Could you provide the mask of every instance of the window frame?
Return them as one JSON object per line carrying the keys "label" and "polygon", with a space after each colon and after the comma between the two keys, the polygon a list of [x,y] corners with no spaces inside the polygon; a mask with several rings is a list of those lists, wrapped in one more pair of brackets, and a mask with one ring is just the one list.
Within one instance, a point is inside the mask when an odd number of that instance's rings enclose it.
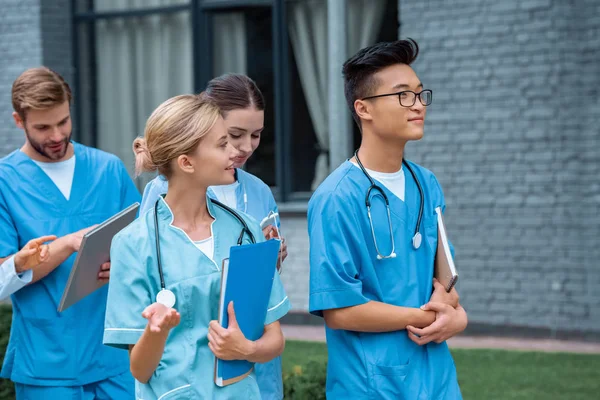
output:
{"label": "window frame", "polygon": [[[291,126],[290,71],[289,40],[286,21],[286,0],[191,0],[184,4],[98,12],[94,10],[94,0],[86,0],[85,11],[78,11],[78,0],[71,0],[72,28],[72,42],[74,74],[74,118],[76,127],[81,125],[82,117],[89,121],[91,132],[85,136],[85,144],[96,147],[98,142],[98,113],[96,57],[96,46],[95,23],[100,20],[151,16],[188,11],[191,19],[192,51],[194,92],[200,92],[212,77],[212,60],[206,61],[206,54],[212,54],[212,14],[220,12],[228,12],[250,7],[270,7],[272,11],[272,18],[274,85],[274,105],[275,175],[276,186],[272,190],[277,201],[283,203],[290,201],[309,200],[310,192],[292,192],[293,182],[291,141],[292,130]],[[78,100],[82,93],[82,62],[86,63],[89,70],[90,86],[89,115],[85,115]],[[86,60],[81,60],[79,50],[82,40],[86,40],[88,50]],[[79,33],[82,24],[87,30],[87,38],[80,38]]]}

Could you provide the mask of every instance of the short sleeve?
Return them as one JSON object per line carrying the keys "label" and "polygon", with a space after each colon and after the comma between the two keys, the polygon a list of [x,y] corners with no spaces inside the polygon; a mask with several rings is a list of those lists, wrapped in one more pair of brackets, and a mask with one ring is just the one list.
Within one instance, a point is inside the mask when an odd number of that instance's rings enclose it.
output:
{"label": "short sleeve", "polygon": [[150,209],[151,209],[159,198],[159,196],[166,193],[168,188],[168,183],[162,177],[158,176],[148,183],[145,188],[143,193],[142,198],[139,215],[143,215]]}
{"label": "short sleeve", "polygon": [[22,288],[32,281],[33,274],[31,270],[24,271],[22,274],[17,274],[15,269],[14,256],[12,256],[0,265],[0,301],[8,297]]}
{"label": "short sleeve", "polygon": [[275,271],[275,275],[271,292],[265,321],[265,325],[270,324],[280,319],[289,312],[291,308],[291,304],[281,281],[279,273]]}
{"label": "short sleeve", "polygon": [[109,283],[103,343],[110,346],[126,349],[137,342],[143,333],[148,321],[141,315],[144,309],[152,303],[149,280],[134,244],[129,240],[127,235],[119,234],[113,240],[111,247],[111,275]]}
{"label": "short sleeve", "polygon": [[8,257],[16,253],[19,249],[18,244],[19,246],[17,230],[12,217],[9,211],[8,205],[4,196],[0,190],[0,258]]}
{"label": "short sleeve", "polygon": [[309,249],[310,255],[310,280],[309,311],[315,315],[323,317],[323,310],[334,309],[359,305],[369,302],[362,292],[362,282],[358,279],[359,267],[359,257],[357,252],[362,247],[356,233],[358,222],[350,201],[345,201],[332,194],[325,196],[321,194],[311,200],[308,211]]}
{"label": "short sleeve", "polygon": [[125,167],[121,161],[119,161],[119,168],[121,177],[121,209],[124,209],[137,202],[140,202],[141,198],[139,191],[135,185],[133,181],[129,175]]}

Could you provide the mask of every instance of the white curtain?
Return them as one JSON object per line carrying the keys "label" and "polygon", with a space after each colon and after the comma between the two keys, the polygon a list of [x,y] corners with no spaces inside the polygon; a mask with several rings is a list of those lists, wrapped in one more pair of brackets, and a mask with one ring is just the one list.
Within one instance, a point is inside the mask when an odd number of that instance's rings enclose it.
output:
{"label": "white curtain", "polygon": [[247,70],[247,54],[246,31],[245,17],[244,13],[238,12],[233,13],[219,13],[214,15],[213,20],[213,35],[214,39],[213,46],[213,75],[216,77],[226,73],[231,73],[246,74]]}
{"label": "white curtain", "polygon": [[[329,172],[328,158],[329,144],[329,134],[327,130],[328,105],[327,48],[327,0],[297,0],[289,3],[289,33],[300,77],[308,108],[317,138],[319,147],[323,152],[317,157],[312,187],[313,191],[323,181]],[[348,39],[347,53],[349,57],[361,48],[374,43],[379,32],[385,6],[386,0],[347,0],[347,29]]]}
{"label": "white curtain", "polygon": [[[193,70],[190,15],[188,11],[172,14],[158,15],[136,18],[100,20],[96,23],[96,46],[98,102],[98,147],[116,155],[122,160],[132,174],[134,166],[134,156],[132,150],[132,143],[135,137],[143,135],[146,120],[155,108],[166,99],[179,94],[189,93],[193,92]],[[182,0],[100,0],[95,2],[97,11],[132,9],[146,7],[165,6],[186,3]],[[151,176],[138,178],[138,187],[142,188]]]}

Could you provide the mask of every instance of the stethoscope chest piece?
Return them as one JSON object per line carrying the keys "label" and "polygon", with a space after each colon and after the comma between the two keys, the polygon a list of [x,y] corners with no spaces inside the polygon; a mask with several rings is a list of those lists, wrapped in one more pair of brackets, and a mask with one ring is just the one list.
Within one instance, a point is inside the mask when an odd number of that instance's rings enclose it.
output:
{"label": "stethoscope chest piece", "polygon": [[169,308],[171,308],[175,305],[176,301],[176,298],[173,292],[167,289],[161,289],[158,293],[156,297],[156,299],[157,303],[161,304]]}
{"label": "stethoscope chest piece", "polygon": [[[154,211],[155,243],[156,249],[157,268],[159,274],[161,289],[156,296],[156,302],[170,308],[174,306],[176,302],[176,298],[174,293],[166,288],[162,265],[161,259],[159,230],[158,217],[158,206],[160,199],[155,202]],[[256,243],[254,236],[244,220],[236,211],[225,205],[213,199],[209,199],[212,203],[224,209],[224,210],[232,215],[242,224],[243,228],[238,239],[238,245],[242,245],[244,234],[247,234],[251,243]]]}
{"label": "stethoscope chest piece", "polygon": [[419,249],[421,245],[422,241],[422,236],[420,232],[418,232],[413,236],[412,241],[412,242],[414,249]]}

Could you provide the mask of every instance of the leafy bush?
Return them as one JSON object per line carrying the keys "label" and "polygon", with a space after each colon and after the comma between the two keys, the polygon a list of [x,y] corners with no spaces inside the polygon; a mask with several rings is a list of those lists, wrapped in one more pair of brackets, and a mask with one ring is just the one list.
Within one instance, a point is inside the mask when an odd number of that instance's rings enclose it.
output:
{"label": "leafy bush", "polygon": [[[10,305],[1,304],[0,307],[0,367],[2,364],[9,339],[12,315],[12,309]],[[15,399],[15,395],[13,383],[9,380],[4,379],[0,379],[0,400],[11,400]]]}
{"label": "leafy bush", "polygon": [[321,360],[311,360],[305,365],[297,365],[293,368],[293,372],[284,377],[284,398],[292,400],[302,400],[306,399],[317,400],[325,400],[325,386],[326,380],[327,364]]}

